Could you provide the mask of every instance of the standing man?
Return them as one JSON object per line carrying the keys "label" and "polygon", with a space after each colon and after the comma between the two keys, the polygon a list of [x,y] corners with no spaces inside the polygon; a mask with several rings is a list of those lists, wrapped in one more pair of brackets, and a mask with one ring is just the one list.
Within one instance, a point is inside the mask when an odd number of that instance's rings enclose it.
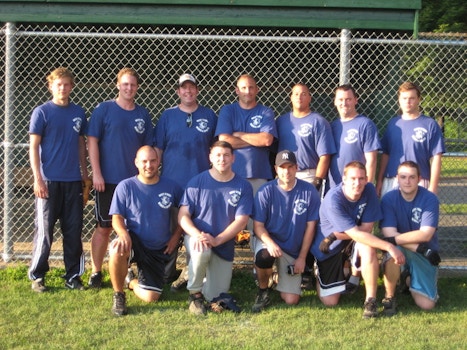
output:
{"label": "standing man", "polygon": [[382,199],[383,220],[379,223],[385,240],[397,246],[405,256],[406,263],[402,275],[400,266],[396,264],[391,257],[386,257],[384,265],[384,273],[385,297],[382,302],[384,307],[383,312],[389,316],[396,314],[396,305],[395,292],[398,280],[404,288],[408,288],[407,282],[409,282],[410,291],[415,302],[421,309],[428,310],[434,308],[438,299],[437,286],[438,266],[441,260],[438,253],[439,245],[437,231],[439,216],[439,201],[436,195],[424,188],[418,185],[421,179],[420,172],[418,165],[411,161],[405,161],[398,167],[397,178],[399,186],[398,190],[389,191]]}
{"label": "standing man", "polygon": [[358,102],[358,98],[354,88],[350,85],[341,85],[335,91],[335,95],[334,104],[339,114],[340,119],[336,119],[331,123],[331,127],[337,151],[332,157],[329,172],[329,188],[334,187],[342,181],[342,175],[345,165],[354,160],[359,161],[365,165],[368,178],[368,182],[373,183],[375,179],[378,151],[381,147],[376,126],[369,118],[357,112],[356,107]]}
{"label": "standing man", "polygon": [[240,76],[237,80],[235,91],[238,97],[238,101],[229,105],[223,106],[220,111],[216,134],[219,138],[219,140],[229,142],[234,149],[235,159],[233,166],[233,171],[238,175],[248,180],[252,185],[254,194],[260,186],[273,176],[269,162],[269,149],[277,135],[274,119],[274,113],[272,109],[263,105],[257,101],[257,95],[259,91],[256,81],[250,74],[245,74]]}
{"label": "standing man", "polygon": [[390,120],[382,140],[382,154],[377,184],[377,193],[382,197],[387,191],[398,188],[396,175],[399,164],[410,159],[419,165],[421,177],[420,185],[437,194],[441,170],[441,159],[445,149],[444,140],[440,126],[431,118],[424,115],[420,112],[421,92],[418,86],[410,82],[405,82],[399,87],[398,94],[399,105],[401,110],[401,115],[395,117]]}
{"label": "standing man", "polygon": [[93,176],[93,185],[95,192],[95,210],[97,225],[92,237],[91,244],[92,273],[89,280],[89,287],[100,288],[102,283],[102,265],[107,249],[110,234],[112,230],[112,219],[109,213],[110,204],[115,187],[122,180],[136,175],[138,171],[134,163],[137,150],[144,145],[152,145],[154,132],[152,123],[148,110],[135,103],[135,98],[140,82],[139,76],[132,68],[123,68],[118,72],[116,85],[119,92],[116,99],[103,102],[98,105],[93,112],[90,119],[88,133],[88,147]]}
{"label": "standing man", "polygon": [[307,256],[314,236],[318,215],[320,200],[318,193],[312,185],[302,180],[296,178],[297,168],[297,161],[294,153],[288,150],[283,150],[276,155],[275,166],[277,178],[263,185],[256,193],[253,217],[256,237],[252,238],[259,241],[255,246],[255,267],[258,278],[259,291],[252,309],[253,312],[260,312],[270,303],[268,283],[272,275],[272,268],[275,261],[277,263],[278,275],[279,280],[276,288],[280,293],[282,299],[290,306],[299,303],[301,292],[301,275],[305,270]]}
{"label": "standing man", "polygon": [[30,138],[30,162],[34,179],[35,209],[35,222],[34,243],[31,262],[27,275],[32,282],[32,290],[39,293],[47,290],[45,283],[45,275],[49,268],[48,260],[53,239],[54,228],[56,221],[60,221],[63,238],[63,252],[65,267],[65,287],[71,289],[84,290],[80,277],[84,272],[84,257],[81,237],[83,224],[83,204],[82,181],[88,180],[84,134],[87,124],[86,115],[84,109],[70,101],[70,95],[74,86],[74,75],[66,68],[61,67],[54,70],[47,77],[48,87],[53,99],[35,108],[31,117],[29,132]]}
{"label": "standing man", "polygon": [[189,278],[187,287],[189,291],[189,312],[199,315],[206,314],[204,299],[211,301],[222,293],[226,293],[230,288],[234,255],[235,235],[244,228],[252,211],[253,201],[252,187],[246,180],[232,171],[232,165],[235,159],[233,147],[226,141],[217,141],[211,146],[210,157],[212,168],[197,175],[189,182],[180,205],[179,216],[179,222],[185,234],[185,245],[191,257],[189,264]]}
{"label": "standing man", "polygon": [[345,165],[342,183],[330,190],[326,195],[320,207],[320,225],[311,248],[316,260],[317,274],[317,289],[320,300],[327,306],[334,306],[338,304],[341,293],[345,292],[346,278],[344,271],[344,264],[349,258],[353,268],[361,271],[365,286],[366,296],[364,304],[363,318],[370,318],[378,316],[376,297],[379,266],[376,249],[386,250],[399,266],[405,262],[404,255],[392,244],[378,238],[371,233],[375,221],[381,220],[381,210],[374,186],[368,182],[365,164],[355,161]]}
{"label": "standing man", "polygon": [[[184,189],[189,180],[201,172],[210,169],[209,154],[209,149],[213,142],[217,121],[217,115],[209,108],[199,105],[197,99],[199,92],[198,82],[192,74],[184,74],[179,77],[176,92],[181,102],[176,106],[168,109],[163,112],[156,126],[154,143],[162,157],[162,167],[161,176],[170,178],[178,183]],[[186,286],[188,278],[188,270],[186,265],[177,280],[172,283],[171,290],[177,291]],[[176,255],[167,273],[169,276],[175,272],[176,260]],[[178,226],[177,219],[178,212],[175,208],[173,227]],[[187,255],[187,265],[189,260]]]}
{"label": "standing man", "polygon": [[278,151],[287,149],[293,151],[297,157],[298,170],[296,174],[297,178],[302,179],[314,185],[320,193],[323,182],[327,175],[332,154],[336,152],[330,125],[320,114],[311,111],[310,105],[312,97],[308,87],[305,84],[299,83],[294,85],[290,96],[293,109],[292,111],[279,117],[276,122],[279,142]]}
{"label": "standing man", "polygon": [[[181,230],[179,226],[172,235],[170,228],[171,207],[177,206],[182,195],[182,190],[180,186],[170,179],[159,177],[159,169],[160,161],[157,151],[150,146],[143,146],[137,152],[135,162],[139,175],[121,181],[116,187],[109,212],[112,217],[112,224],[118,237],[111,242],[109,249],[109,271],[114,292],[112,311],[116,316],[125,315],[127,311],[125,294],[123,290],[125,282],[138,298],[146,302],[154,302],[159,300],[163,288],[166,263],[171,259],[171,255],[176,252],[181,235]],[[138,278],[133,274],[132,270],[127,270],[130,260],[137,263],[138,269]]]}

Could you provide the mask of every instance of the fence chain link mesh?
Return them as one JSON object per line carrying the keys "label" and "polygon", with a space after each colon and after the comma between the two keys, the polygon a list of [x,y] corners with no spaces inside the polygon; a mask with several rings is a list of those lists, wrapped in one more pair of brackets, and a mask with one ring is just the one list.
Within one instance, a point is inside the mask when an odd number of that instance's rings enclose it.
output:
{"label": "fence chain link mesh", "polygon": [[[359,94],[359,111],[369,116],[377,125],[381,135],[390,118],[397,113],[397,88],[405,80],[415,81],[422,87],[424,98],[422,102],[424,113],[435,118],[443,126],[448,152],[444,158],[440,189],[441,217],[439,229],[444,265],[465,269],[467,252],[467,188],[466,167],[467,133],[466,42],[464,37],[444,37],[432,35],[416,40],[404,34],[351,33],[347,47],[343,45],[343,32],[312,32],[297,30],[231,29],[187,27],[146,27],[14,25],[6,24],[0,32],[1,66],[5,74],[0,77],[0,104],[3,116],[0,121],[0,130],[3,136],[1,157],[2,171],[1,246],[4,261],[11,262],[30,258],[34,223],[34,198],[28,156],[28,128],[30,115],[34,107],[50,99],[45,78],[52,70],[60,66],[68,67],[77,77],[72,100],[85,108],[89,116],[97,103],[116,97],[116,74],[122,68],[128,66],[136,69],[142,79],[136,102],[148,108],[155,124],[163,110],[177,103],[176,80],[182,73],[190,72],[200,80],[199,102],[218,112],[220,107],[235,100],[234,86],[236,78],[243,73],[250,73],[257,78],[260,89],[259,101],[274,108],[277,117],[290,109],[289,93],[293,83],[304,82],[310,86],[313,94],[312,108],[331,121],[338,116],[333,104],[333,91],[340,83],[350,82]],[[84,246],[89,260],[90,240],[94,227],[93,201],[85,207]],[[51,259],[61,260],[62,254],[60,232],[57,224]]]}

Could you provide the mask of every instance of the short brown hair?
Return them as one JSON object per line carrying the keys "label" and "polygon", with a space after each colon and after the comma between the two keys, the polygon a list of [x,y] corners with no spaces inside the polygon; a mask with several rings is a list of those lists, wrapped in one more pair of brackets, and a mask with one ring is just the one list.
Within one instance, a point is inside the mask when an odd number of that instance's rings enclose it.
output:
{"label": "short brown hair", "polygon": [[335,89],[334,93],[337,94],[337,91],[352,91],[353,94],[355,98],[358,98],[357,94],[355,90],[352,85],[348,84],[344,84],[339,86]]}
{"label": "short brown hair", "polygon": [[351,168],[355,168],[360,169],[365,171],[365,175],[366,173],[366,168],[364,164],[362,162],[358,161],[352,161],[348,163],[347,163],[344,168],[343,175],[346,176],[347,172],[347,170]]}
{"label": "short brown hair", "polygon": [[54,80],[64,78],[69,78],[72,85],[74,85],[74,76],[70,70],[64,67],[59,67],[52,71],[47,77],[47,81],[50,86],[52,84]]}
{"label": "short brown hair", "polygon": [[399,97],[401,92],[406,92],[411,90],[415,90],[417,93],[417,95],[420,99],[421,95],[421,89],[415,83],[409,82],[403,82],[405,83],[401,84],[398,90],[398,95]]}
{"label": "short brown hair", "polygon": [[417,175],[419,178],[420,174],[420,168],[418,164],[413,161],[403,161],[398,167],[397,172],[399,172],[399,170],[402,166],[403,167],[413,168],[417,170]]}
{"label": "short brown hair", "polygon": [[217,140],[219,141],[216,141],[211,145],[210,150],[211,150],[216,147],[226,148],[230,149],[232,154],[234,153],[234,151],[233,147],[229,142],[225,141]]}
{"label": "short brown hair", "polygon": [[133,76],[136,78],[138,86],[139,84],[140,86],[141,82],[140,77],[134,69],[127,67],[125,67],[120,70],[117,75],[117,83],[118,83],[123,75],[128,75]]}

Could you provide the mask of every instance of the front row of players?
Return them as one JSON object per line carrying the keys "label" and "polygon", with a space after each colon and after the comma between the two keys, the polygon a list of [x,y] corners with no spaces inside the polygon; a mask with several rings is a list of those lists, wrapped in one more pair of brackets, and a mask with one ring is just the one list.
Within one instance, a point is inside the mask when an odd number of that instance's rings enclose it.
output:
{"label": "front row of players", "polygon": [[[139,172],[137,176],[123,181],[117,186],[111,205],[112,224],[118,236],[110,245],[109,270],[114,291],[112,312],[117,315],[125,315],[127,311],[124,286],[133,291],[136,296],[147,302],[158,301],[163,287],[165,265],[177,251],[177,245],[183,229],[185,245],[191,256],[188,268],[189,311],[199,315],[206,314],[206,303],[229,291],[234,257],[234,238],[245,226],[250,216],[254,219],[255,236],[251,238],[259,289],[253,307],[253,313],[261,311],[270,304],[270,282],[274,263],[277,267],[278,279],[276,289],[287,304],[298,304],[301,293],[301,275],[308,267],[306,261],[309,251],[314,255],[318,296],[325,306],[337,305],[341,295],[347,293],[349,271],[359,271],[364,281],[366,295],[364,305],[363,318],[369,318],[378,316],[376,296],[380,263],[377,252],[381,250],[383,254],[385,296],[382,302],[384,315],[393,315],[396,311],[396,288],[400,279],[403,288],[410,291],[415,302],[422,309],[433,309],[438,298],[437,281],[439,249],[436,231],[439,213],[439,201],[435,195],[419,185],[420,172],[416,163],[407,160],[399,166],[397,176],[400,188],[386,194],[380,203],[373,185],[367,181],[365,165],[354,161],[345,166],[342,183],[328,192],[321,204],[318,193],[313,185],[296,178],[297,164],[294,153],[286,150],[278,153],[275,164],[277,178],[261,186],[254,199],[251,185],[231,170],[235,159],[232,146],[223,140],[213,143],[209,157],[213,167],[194,177],[184,191],[175,183],[158,175],[160,159],[153,147],[145,146],[138,151],[135,162]],[[170,229],[170,213],[173,206],[180,206],[178,217],[180,226],[172,236]],[[383,238],[378,238],[370,232],[379,220]],[[138,274],[127,268],[129,261],[137,264]],[[153,234],[154,227],[158,227],[158,235]]]}

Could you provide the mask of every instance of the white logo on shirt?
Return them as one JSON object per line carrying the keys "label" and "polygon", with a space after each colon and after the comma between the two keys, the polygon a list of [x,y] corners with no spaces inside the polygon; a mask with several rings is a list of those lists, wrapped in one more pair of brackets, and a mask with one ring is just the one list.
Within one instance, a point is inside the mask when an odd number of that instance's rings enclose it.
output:
{"label": "white logo on shirt", "polygon": [[293,210],[296,215],[301,215],[305,213],[307,208],[307,203],[305,200],[301,199],[297,199],[294,203],[294,208]]}
{"label": "white logo on shirt", "polygon": [[228,202],[231,206],[236,207],[237,207],[238,204],[241,196],[241,191],[235,190],[229,192],[230,196],[230,197],[228,200]]}
{"label": "white logo on shirt", "polygon": [[208,120],[206,119],[198,119],[194,122],[197,123],[196,128],[199,132],[205,133],[209,131],[208,122]]}
{"label": "white logo on shirt", "polygon": [[250,126],[253,128],[259,128],[261,127],[262,119],[263,117],[261,115],[258,115],[251,117],[251,121]]}
{"label": "white logo on shirt", "polygon": [[73,124],[74,122],[73,129],[74,131],[78,133],[80,132],[82,123],[82,119],[78,117],[74,118],[73,119]]}
{"label": "white logo on shirt", "polygon": [[298,130],[297,134],[302,137],[306,137],[310,136],[313,128],[312,124],[308,123],[305,123],[300,125],[300,129]]}
{"label": "white logo on shirt", "polygon": [[139,118],[140,119],[135,119],[135,122],[136,124],[134,128],[136,132],[140,134],[144,133],[145,129],[145,121],[143,119]]}
{"label": "white logo on shirt", "polygon": [[424,142],[426,139],[427,131],[425,128],[419,127],[414,129],[414,134],[412,135],[412,139],[416,142]]}
{"label": "white logo on shirt", "polygon": [[360,204],[358,208],[357,221],[358,222],[362,221],[361,220],[361,218],[365,209],[367,205],[367,203],[362,203],[364,204]]}
{"label": "white logo on shirt", "polygon": [[349,144],[350,144],[354,143],[358,141],[358,130],[356,129],[351,129],[347,131],[347,135],[344,139],[345,142]]}
{"label": "white logo on shirt", "polygon": [[412,211],[412,216],[411,220],[415,223],[418,224],[422,223],[421,222],[422,211],[421,208],[413,208]]}
{"label": "white logo on shirt", "polygon": [[171,207],[172,205],[172,195],[169,193],[162,193],[158,195],[160,199],[160,200],[158,203],[158,205],[162,208],[167,209]]}

